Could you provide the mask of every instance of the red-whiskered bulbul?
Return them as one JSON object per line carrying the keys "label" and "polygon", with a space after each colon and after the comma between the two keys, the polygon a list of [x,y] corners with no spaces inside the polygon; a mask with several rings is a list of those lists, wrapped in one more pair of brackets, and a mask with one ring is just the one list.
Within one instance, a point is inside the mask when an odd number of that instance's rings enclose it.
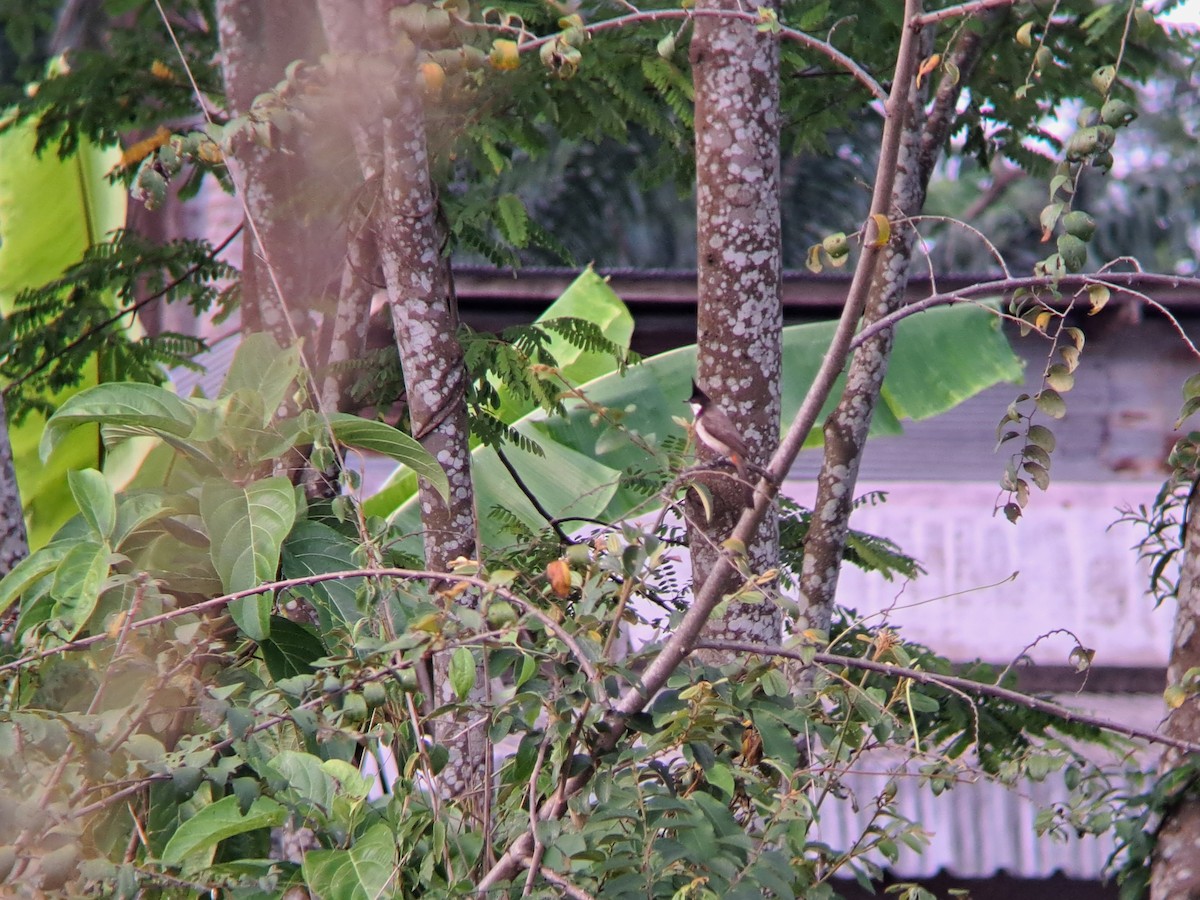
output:
{"label": "red-whiskered bulbul", "polygon": [[727,457],[733,464],[741,480],[748,481],[746,465],[749,458],[749,452],[736,427],[728,415],[715,405],[709,397],[693,381],[693,392],[688,401],[694,414],[694,429],[697,439],[707,447],[722,456]]}

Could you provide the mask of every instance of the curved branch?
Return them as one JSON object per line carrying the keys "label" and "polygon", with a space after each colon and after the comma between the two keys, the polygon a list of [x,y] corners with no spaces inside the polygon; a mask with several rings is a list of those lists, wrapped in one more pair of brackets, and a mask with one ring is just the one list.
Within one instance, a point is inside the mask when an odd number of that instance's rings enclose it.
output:
{"label": "curved branch", "polygon": [[[593,34],[637,24],[686,19],[707,16],[744,21],[759,25],[765,23],[761,16],[748,12],[690,9],[638,11],[585,26],[587,33]],[[886,102],[888,95],[875,78],[853,59],[827,42],[799,30],[778,24],[778,34],[824,56],[836,65],[844,69],[866,88],[875,99]],[[519,43],[519,48],[522,52],[540,48],[544,44],[558,39],[554,34]],[[521,33],[518,29],[501,27],[505,31]]]}
{"label": "curved branch", "polygon": [[913,23],[915,27],[922,28],[952,18],[969,16],[992,9],[1015,5],[1018,0],[969,0],[969,1],[924,14],[916,18]]}
{"label": "curved branch", "polygon": [[[584,789],[593,776],[597,759],[615,748],[626,731],[628,718],[644,709],[691,650],[707,620],[724,596],[726,584],[736,570],[729,554],[721,554],[678,627],[644,671],[639,682],[630,685],[604,718],[603,728],[595,740],[590,764],[570,779],[563,790],[543,803],[542,819],[559,817],[566,811],[567,799]],[[748,547],[782,480],[799,453],[850,352],[851,341],[862,314],[868,278],[852,289],[832,341],[805,399],[767,469],[770,478],[763,478],[755,489],[753,505],[742,514],[731,539]],[[903,121],[900,115],[917,68],[916,49],[917,30],[909,26],[919,11],[919,0],[907,0],[895,75],[888,101],[875,190],[870,210],[887,218]],[[527,831],[515,839],[504,854],[477,884],[477,895],[485,898],[494,886],[513,877],[532,848],[533,838]],[[867,244],[863,255],[877,255],[879,250]]]}
{"label": "curved branch", "polygon": [[[462,583],[485,593],[491,593],[517,605],[547,628],[576,656],[581,669],[595,684],[600,682],[600,675],[588,657],[571,635],[538,608],[510,590],[478,577],[453,573],[395,568],[362,568],[329,573],[322,573],[265,583],[248,589],[227,594],[136,621],[129,626],[130,630],[149,628],[187,615],[220,609],[233,601],[269,592],[353,577],[387,577],[410,580],[421,580]],[[50,649],[25,656],[0,666],[0,674],[63,653],[86,648],[110,639],[107,631],[66,643]]]}
{"label": "curved branch", "polygon": [[780,657],[807,665],[818,664],[844,666],[897,678],[908,678],[918,683],[995,698],[1061,719],[1066,722],[1090,726],[1113,733],[1175,748],[1189,752],[1200,752],[1200,744],[1117,722],[1079,711],[993,684],[978,682],[957,676],[943,675],[862,658],[823,653],[817,653],[810,657],[795,651],[744,642],[720,641],[697,642],[696,649],[712,649]]}
{"label": "curved branch", "polygon": [[1009,294],[1018,289],[1057,288],[1085,289],[1092,285],[1099,285],[1138,298],[1142,297],[1139,288],[1155,288],[1168,289],[1189,288],[1200,290],[1200,278],[1142,272],[1082,274],[1060,276],[1056,279],[1049,276],[1035,276],[999,279],[977,283],[951,292],[938,293],[910,304],[879,319],[854,336],[849,348],[856,349],[879,332],[892,328],[906,318],[936,307],[983,297]]}
{"label": "curved branch", "polygon": [[560,521],[541,503],[539,499],[524,481],[498,443],[493,449],[502,465],[506,470],[520,491],[554,531],[565,546],[575,543],[562,527]]}

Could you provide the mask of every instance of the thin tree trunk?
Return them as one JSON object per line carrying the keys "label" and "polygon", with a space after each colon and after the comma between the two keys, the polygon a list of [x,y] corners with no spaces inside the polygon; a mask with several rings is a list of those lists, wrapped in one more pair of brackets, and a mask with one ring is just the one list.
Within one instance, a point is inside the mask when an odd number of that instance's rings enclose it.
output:
{"label": "thin tree trunk", "polygon": [[[1166,814],[1158,832],[1152,860],[1150,900],[1192,900],[1200,897],[1200,802],[1194,796],[1194,788],[1181,796],[1177,805]],[[1200,665],[1200,524],[1200,492],[1193,490],[1187,505],[1187,523],[1184,539],[1184,553],[1170,657],[1167,670],[1167,685],[1178,685],[1184,683],[1186,673]],[[1200,742],[1200,695],[1192,693],[1178,706],[1170,710],[1162,731],[1171,737]],[[1169,748],[1164,752],[1159,765],[1160,774],[1165,774],[1182,762],[1184,755],[1180,750]]]}
{"label": "thin tree trunk", "polygon": [[22,506],[16,477],[13,457],[2,394],[0,394],[0,578],[11,571],[15,565],[28,556],[29,550]]}
{"label": "thin tree trunk", "polygon": [[[281,346],[290,346],[297,338],[310,337],[313,327],[305,315],[315,305],[329,274],[343,255],[326,220],[314,207],[314,188],[319,182],[306,162],[305,145],[272,128],[269,147],[243,133],[234,140],[231,167],[238,182],[250,227],[244,230],[241,309],[243,330],[270,332]],[[314,42],[317,22],[312,0],[216,0],[222,68],[231,115],[249,115],[254,99],[282,82],[289,62],[318,55],[320,45]]]}
{"label": "thin tree trunk", "polygon": [[[708,395],[733,419],[758,466],[765,465],[778,446],[780,430],[781,312],[779,51],[776,37],[745,21],[698,15],[690,49],[695,89],[695,131],[697,168],[698,342],[698,382]],[[694,586],[702,585],[715,566],[721,547],[748,504],[751,490],[728,470],[701,477],[713,499],[711,519],[700,502],[690,501],[690,543]],[[781,635],[781,614],[777,604],[733,602],[724,616],[709,621],[704,638],[776,643]],[[778,523],[773,511],[765,517],[747,551],[750,570],[759,574],[778,567]],[[699,9],[739,11],[778,7],[772,0],[702,0]],[[713,460],[701,446],[700,460]]]}
{"label": "thin tree trunk", "polygon": [[[476,555],[476,528],[465,395],[466,373],[457,331],[459,324],[451,272],[437,220],[438,197],[430,175],[424,108],[413,44],[405,54],[390,36],[388,0],[369,0],[350,17],[343,3],[321,0],[320,7],[331,49],[342,59],[336,65],[353,68],[355,57],[370,59],[361,79],[341,79],[342,85],[357,80],[361,96],[352,103],[361,119],[350,124],[364,177],[379,184],[370,222],[385,283],[402,370],[412,434],[441,463],[450,483],[449,504],[422,479],[420,501],[426,567],[445,572],[456,559]],[[439,777],[444,792],[450,796],[482,797],[486,742],[484,722],[444,716],[436,722],[435,737],[450,750],[450,760]],[[447,674],[449,654],[441,654],[433,660],[433,707],[457,702]],[[460,595],[459,602],[473,602],[471,595]]]}
{"label": "thin tree trunk", "polygon": [[[801,577],[801,603],[799,629],[829,629],[861,459],[892,351],[893,332],[887,329],[858,348],[849,369],[845,391],[824,425],[824,454],[812,520],[806,540]],[[950,55],[958,74],[942,76],[931,111],[925,115],[926,90],[914,82],[910,87],[892,196],[891,238],[874,263],[864,324],[878,320],[903,305],[917,234],[907,219],[922,213],[929,181],[955,119],[955,111],[962,85],[970,76],[989,40],[986,35],[965,28]],[[920,56],[928,56],[932,46],[932,28],[922,35]]]}

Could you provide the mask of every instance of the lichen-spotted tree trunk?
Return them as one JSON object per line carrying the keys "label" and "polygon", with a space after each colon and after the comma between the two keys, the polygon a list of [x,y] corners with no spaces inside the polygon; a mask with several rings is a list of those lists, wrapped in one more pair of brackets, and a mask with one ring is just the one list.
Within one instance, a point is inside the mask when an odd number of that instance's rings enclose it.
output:
{"label": "lichen-spotted tree trunk", "polygon": [[[892,349],[893,331],[887,330],[872,338],[855,352],[841,399],[824,424],[824,457],[819,476],[811,526],[807,536],[800,583],[801,595],[799,628],[829,629],[839,573],[846,542],[860,463]],[[968,80],[994,32],[994,15],[984,18],[985,30],[963,29],[949,57],[955,67],[940,79],[930,109],[926,112],[928,79],[923,90],[914,79],[903,110],[904,121],[891,196],[891,238],[872,261],[864,324],[870,324],[903,305],[917,234],[910,218],[922,214],[929,181],[953,125],[963,82]],[[926,28],[920,37],[918,52],[923,59],[931,54],[933,28]]]}
{"label": "lichen-spotted tree trunk", "polygon": [[[1200,897],[1200,803],[1194,786],[1190,786],[1165,816],[1158,830],[1151,871],[1151,900],[1177,900]],[[1167,685],[1183,685],[1188,671],[1200,666],[1200,493],[1193,491],[1187,505],[1187,524],[1184,537],[1183,561],[1167,676]],[[1200,695],[1188,693],[1179,705],[1171,709],[1161,730],[1170,737],[1200,743]],[[1160,759],[1159,772],[1164,775],[1182,762],[1185,754],[1180,749],[1168,748]]]}
{"label": "lichen-spotted tree trunk", "polygon": [[[764,465],[778,446],[780,419],[781,330],[780,162],[779,53],[777,38],[745,20],[704,14],[696,18],[690,50],[695,90],[695,143],[697,171],[698,343],[698,383],[738,426],[755,464]],[[712,571],[722,545],[747,505],[752,489],[727,468],[701,477],[712,497],[711,518],[701,502],[689,501],[689,533],[694,585],[700,586]],[[781,618],[777,604],[733,602],[725,615],[708,622],[705,638],[777,643],[781,635]],[[751,572],[762,573],[778,566],[778,523],[773,513],[765,517],[747,551]],[[771,1],[703,0],[697,10],[738,12],[776,6]],[[701,462],[714,458],[701,448]]]}
{"label": "lichen-spotted tree trunk", "polygon": [[[352,6],[332,0],[321,0],[319,8],[340,77],[333,82],[359,95],[344,98],[356,119],[349,124],[364,178],[376,186],[363,227],[372,238],[373,248],[351,246],[359,252],[377,254],[385,286],[405,385],[407,406],[413,435],[444,466],[450,485],[449,503],[423,480],[419,496],[426,566],[444,572],[460,557],[473,558],[477,548],[465,391],[466,380],[451,273],[437,219],[438,200],[430,172],[423,97],[418,78],[416,45],[391,32],[389,0],[371,0]],[[445,794],[480,798],[487,752],[483,722],[444,717],[435,724],[435,737],[450,750],[450,761],[439,777]],[[433,662],[432,708],[456,701],[447,674],[448,654],[439,654]]]}
{"label": "lichen-spotted tree trunk", "polygon": [[[0,577],[8,573],[19,562],[27,556],[29,551],[21,501],[16,479],[13,457],[2,394],[0,396]],[[0,626],[0,634],[4,628]]]}
{"label": "lichen-spotted tree trunk", "polygon": [[[271,128],[269,145],[242,132],[234,139],[229,164],[239,188],[248,226],[243,233],[242,299],[241,312],[244,330],[270,332],[281,346],[291,346],[298,339],[307,339],[310,351],[317,325],[307,317],[318,304],[326,283],[337,274],[344,254],[335,239],[337,213],[321,208],[317,189],[321,182],[307,156],[308,144],[298,129],[290,134]],[[289,62],[320,55],[320,33],[313,0],[217,0],[221,62],[230,114],[242,117],[251,112],[254,99],[283,81]]]}

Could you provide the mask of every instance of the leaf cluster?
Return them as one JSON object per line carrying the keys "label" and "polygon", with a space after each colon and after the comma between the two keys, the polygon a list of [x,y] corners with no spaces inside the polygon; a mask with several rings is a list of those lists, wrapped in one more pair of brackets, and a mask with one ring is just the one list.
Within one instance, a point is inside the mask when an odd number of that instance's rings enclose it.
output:
{"label": "leaf cluster", "polygon": [[[895,578],[914,579],[925,572],[919,561],[908,555],[891,539],[849,529],[842,559],[868,572],[876,572],[889,581]],[[789,498],[781,497],[778,501],[780,508],[779,520],[781,565],[793,580],[798,574],[803,561],[804,543],[811,525],[812,510],[801,506]],[[873,492],[855,501],[856,506],[886,502],[886,492]]]}
{"label": "leaf cluster", "polygon": [[[133,582],[135,596],[94,619],[95,646],[24,662],[0,712],[0,746],[22,745],[23,752],[0,755],[3,778],[45,785],[46,813],[70,826],[50,828],[47,817],[0,823],[0,843],[14,848],[10,862],[45,890],[150,891],[166,897],[217,889],[279,893],[299,884],[314,892],[405,896],[466,891],[482,866],[486,832],[502,845],[529,828],[529,809],[586,766],[596,768],[590,795],[573,799],[570,816],[537,823],[546,869],[597,896],[837,897],[829,878],[848,874],[869,885],[905,846],[919,853],[927,839],[919,824],[899,815],[896,798],[909,789],[947,790],[980,769],[1002,778],[1041,777],[1076,761],[1049,733],[1090,737],[1007,704],[839,667],[816,667],[812,691],[796,692],[789,669],[761,659],[721,668],[685,664],[648,708],[630,722],[635,737],[602,758],[592,751],[606,708],[658,649],[652,645],[622,660],[604,652],[619,619],[637,616],[622,599],[649,588],[670,563],[669,544],[631,526],[575,548],[562,561],[557,582],[524,571],[466,564],[449,577],[472,577],[480,586],[477,606],[461,605],[413,580],[354,577],[304,585],[276,598],[267,634],[253,641],[221,619],[187,612],[201,585],[175,572]],[[440,717],[466,711],[481,670],[494,685],[484,721],[497,758],[495,800],[482,827],[457,800],[439,797],[427,787],[449,761],[448,749],[424,733]],[[357,536],[300,514],[281,543],[280,574],[288,577],[350,571],[365,549]],[[896,637],[839,624],[833,646],[937,673],[951,664]],[[87,478],[82,529],[129,521],[130,503],[177,497],[176,488],[106,498],[95,478]],[[206,527],[202,492],[200,514],[176,514],[157,539],[212,554],[222,533]],[[433,653],[449,653],[453,701],[424,717],[419,673]],[[867,811],[862,831],[850,846],[831,846],[814,825],[844,802]],[[858,767],[874,768],[876,750],[911,758],[868,797],[854,779]],[[282,616],[291,598],[312,605],[319,627]],[[271,846],[304,828],[307,844],[282,859]],[[137,623],[149,613],[175,609],[173,618],[147,629]],[[980,669],[971,675],[992,682],[996,673]],[[142,835],[130,855],[129,835]]]}
{"label": "leaf cluster", "polygon": [[[157,6],[148,0],[110,0],[104,4],[105,12],[121,24],[103,28],[68,53],[66,63],[19,95],[9,95],[13,115],[0,124],[0,129],[31,119],[37,122],[37,152],[54,147],[60,157],[68,158],[85,138],[101,146],[111,144],[137,130],[153,131],[162,121],[195,118],[196,100],[192,86],[178,62],[178,53],[165,30]],[[204,0],[178,0],[170,5],[172,24],[192,75],[205,94],[220,94],[221,80],[216,61],[217,24],[213,4]]]}
{"label": "leaf cluster", "polygon": [[154,301],[187,303],[198,315],[215,307],[219,318],[229,314],[236,300],[236,291],[226,286],[236,271],[216,257],[215,248],[206,240],[179,239],[159,246],[129,231],[118,231],[109,238],[88,248],[82,258],[49,283],[18,293],[13,310],[0,324],[0,371],[6,380],[5,402],[11,416],[18,421],[32,409],[51,411],[45,395],[77,384],[97,358],[105,379],[161,383],[163,367],[186,365],[206,347],[201,339],[174,333],[138,336],[122,327],[137,310]]}
{"label": "leaf cluster", "polygon": [[[306,519],[304,497],[278,469],[292,461],[302,464],[298,446],[332,442],[382,453],[409,465],[446,493],[446,475],[410,437],[382,423],[341,414],[322,420],[309,411],[278,420],[275,412],[295,393],[299,371],[298,351],[280,351],[271,337],[259,334],[243,340],[218,399],[182,398],[154,384],[104,383],[71,396],[48,421],[40,450],[45,459],[72,428],[97,423],[108,446],[142,435],[154,436],[161,444],[149,451],[133,489],[117,495],[103,476],[92,470],[71,474],[71,490],[81,511],[52,541],[16,566],[0,587],[0,613],[21,599],[14,632],[18,642],[61,641],[100,630],[137,595],[142,613],[155,604],[161,612],[167,594],[195,599],[246,590],[274,577],[289,553],[284,544],[288,536],[313,537],[296,524]],[[233,601],[228,608],[239,630],[261,642],[270,635],[271,596],[262,594]],[[314,604],[317,618],[327,627],[342,619],[348,600],[334,604],[335,588],[325,588],[328,603]],[[333,562],[349,563],[351,553],[332,553]]]}

